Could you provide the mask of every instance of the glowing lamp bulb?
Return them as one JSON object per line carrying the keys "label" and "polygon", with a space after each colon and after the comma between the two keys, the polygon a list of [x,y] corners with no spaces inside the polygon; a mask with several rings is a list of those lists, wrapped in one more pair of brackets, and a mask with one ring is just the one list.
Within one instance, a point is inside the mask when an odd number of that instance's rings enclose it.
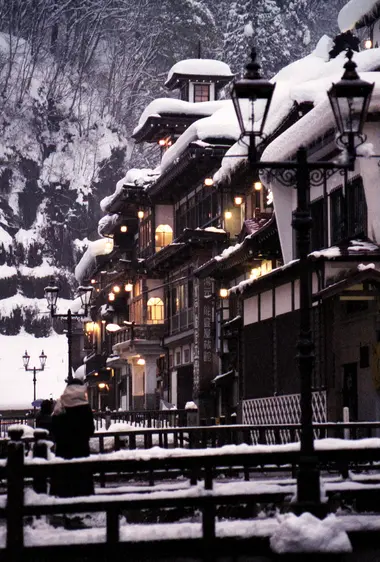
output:
{"label": "glowing lamp bulb", "polygon": [[115,300],[115,294],[111,292],[110,294],[109,292],[108,299],[111,302]]}
{"label": "glowing lamp bulb", "polygon": [[236,196],[235,195],[234,200],[235,205],[239,206],[242,205],[243,201],[243,197],[241,196]]}
{"label": "glowing lamp bulb", "polygon": [[143,219],[144,217],[144,211],[140,210],[141,211],[138,211],[137,215],[139,219]]}
{"label": "glowing lamp bulb", "polygon": [[114,293],[119,293],[121,289],[120,288],[118,285],[115,285],[112,290]]}
{"label": "glowing lamp bulb", "polygon": [[105,245],[105,249],[106,253],[108,253],[112,252],[113,248],[113,242],[109,241],[107,241]]}
{"label": "glowing lamp bulb", "polygon": [[226,288],[220,288],[219,293],[220,298],[227,298],[228,296],[228,289]]}
{"label": "glowing lamp bulb", "polygon": [[204,185],[210,187],[208,186],[212,186],[214,183],[213,178],[209,177],[206,177],[204,181]]}
{"label": "glowing lamp bulb", "polygon": [[124,288],[126,292],[131,292],[133,288],[132,284],[131,283],[127,283]]}
{"label": "glowing lamp bulb", "polygon": [[96,283],[96,279],[91,279],[91,284],[95,284]]}
{"label": "glowing lamp bulb", "polygon": [[228,220],[232,218],[232,214],[231,211],[227,211],[224,213],[225,219],[227,219]]}
{"label": "glowing lamp bulb", "polygon": [[128,231],[128,227],[126,225],[122,225],[120,228],[120,232],[125,233]]}
{"label": "glowing lamp bulb", "polygon": [[137,361],[137,365],[145,365],[145,359],[141,358],[140,357]]}
{"label": "glowing lamp bulb", "polygon": [[259,181],[258,181],[254,183],[254,190],[257,191],[261,191],[262,187],[262,183]]}
{"label": "glowing lamp bulb", "polygon": [[163,147],[164,146],[166,145],[166,140],[164,139],[160,139],[158,142],[159,146]]}
{"label": "glowing lamp bulb", "polygon": [[106,388],[106,384],[104,383],[99,383],[98,386],[99,390],[100,388],[101,390]]}
{"label": "glowing lamp bulb", "polygon": [[370,39],[366,39],[364,43],[365,50],[366,49],[371,49],[372,47],[372,40]]}

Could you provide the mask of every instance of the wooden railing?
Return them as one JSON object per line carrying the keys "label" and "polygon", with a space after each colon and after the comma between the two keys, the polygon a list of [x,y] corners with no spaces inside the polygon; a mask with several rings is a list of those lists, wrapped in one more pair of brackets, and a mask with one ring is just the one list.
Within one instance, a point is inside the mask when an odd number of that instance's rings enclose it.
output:
{"label": "wooden railing", "polygon": [[[267,445],[292,443],[299,441],[300,424],[276,425],[245,425],[183,426],[184,416],[188,415],[189,410],[157,411],[163,417],[146,417],[146,412],[125,412],[105,414],[95,414],[95,420],[98,428],[92,440],[98,440],[98,452],[109,452],[110,447],[105,447],[105,440],[111,438],[115,441],[112,450],[143,448],[148,449],[155,445],[164,448],[213,448],[231,444],[258,444]],[[362,422],[332,423],[313,424],[315,439],[336,438],[357,439],[375,437],[380,433],[380,422]],[[127,422],[136,427],[123,431],[107,431],[100,429],[113,422]],[[4,458],[7,439],[3,436],[0,442],[0,457]],[[23,423],[30,420],[26,418],[19,421]],[[24,441],[28,442],[33,441],[33,437]],[[12,423],[17,423],[17,419],[12,419]]]}
{"label": "wooden railing", "polygon": [[103,427],[108,428],[111,423],[117,423],[122,422],[141,427],[152,428],[174,427],[187,426],[188,410],[174,410],[149,410],[131,411],[109,412],[100,412],[94,413],[95,426],[97,430]]}
{"label": "wooden railing", "polygon": [[151,341],[154,340],[159,340],[165,336],[166,325],[164,323],[156,324],[136,324],[132,322],[131,324],[124,327],[120,330],[111,334],[111,339],[112,346],[118,343],[122,343],[126,341],[138,339],[147,340]]}
{"label": "wooden railing", "polygon": [[[297,466],[299,462],[299,450],[279,447],[275,450],[267,451],[250,449],[244,452],[223,454],[219,451],[210,451],[206,454],[197,452],[192,454],[145,458],[131,456],[117,459],[103,458],[65,461],[58,459],[43,462],[25,461],[23,444],[20,440],[21,433],[14,432],[8,446],[8,459],[6,467],[2,467],[8,482],[6,504],[0,505],[0,515],[6,516],[6,554],[9,560],[20,560],[24,554],[36,552],[31,548],[24,548],[23,517],[30,516],[92,512],[106,512],[106,543],[107,547],[120,545],[120,515],[127,510],[157,509],[174,507],[197,509],[202,513],[202,539],[210,548],[210,541],[216,541],[215,524],[217,506],[236,506],[247,505],[254,509],[257,504],[283,504],[286,498],[294,494],[295,486],[284,485],[283,489],[260,491],[256,485],[250,489],[245,488],[243,492],[232,489],[220,494],[213,491],[215,474],[222,469],[232,470],[240,467],[246,481],[250,480],[250,469],[275,465],[286,467]],[[136,474],[146,474],[153,479],[156,472],[179,471],[190,479],[190,485],[196,485],[199,479],[204,480],[204,488],[209,493],[195,492],[190,494],[187,490],[154,494],[143,494],[99,495],[86,498],[51,498],[46,495],[40,495],[25,502],[24,491],[26,481],[32,479],[40,485],[64,471],[67,478],[79,468],[90,474],[122,473],[134,478]],[[371,463],[380,461],[380,448],[369,444],[367,448],[317,450],[319,466],[348,466],[352,463]],[[345,488],[336,482],[326,493],[330,497],[340,493],[344,499]],[[355,495],[360,495],[360,491],[356,490]],[[56,549],[62,549],[60,544]]]}
{"label": "wooden railing", "polygon": [[25,415],[13,416],[4,416],[0,417],[0,438],[5,438],[8,434],[8,427],[15,424],[28,425],[32,427],[35,427],[35,419],[33,414],[29,415],[29,416]]}

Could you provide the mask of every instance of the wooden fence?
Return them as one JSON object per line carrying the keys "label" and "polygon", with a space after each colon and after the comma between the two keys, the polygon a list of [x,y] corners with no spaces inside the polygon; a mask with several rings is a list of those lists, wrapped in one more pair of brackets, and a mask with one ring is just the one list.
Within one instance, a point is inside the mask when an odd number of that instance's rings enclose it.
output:
{"label": "wooden fence", "polygon": [[[8,462],[1,469],[1,476],[7,479],[7,491],[6,504],[0,507],[0,516],[6,517],[6,546],[5,553],[9,560],[22,560],[26,550],[33,553],[33,547],[24,547],[24,517],[57,514],[96,512],[106,513],[106,544],[108,548],[120,545],[120,517],[122,512],[146,509],[189,508],[200,510],[202,517],[202,541],[210,547],[215,539],[216,508],[221,505],[230,507],[248,505],[254,511],[256,506],[268,503],[281,505],[295,491],[286,486],[281,490],[259,492],[257,486],[252,492],[219,494],[213,492],[215,474],[222,469],[227,470],[240,469],[246,481],[250,479],[251,468],[273,465],[290,467],[299,465],[300,451],[281,449],[266,452],[261,450],[223,454],[219,451],[196,452],[166,457],[145,459],[137,458],[113,459],[105,458],[64,461],[59,459],[43,462],[25,461],[24,445],[21,440],[21,432],[16,430],[8,444]],[[190,484],[196,484],[200,479],[204,481],[204,488],[208,493],[198,493],[190,494],[186,491],[152,495],[146,494],[97,495],[86,498],[52,498],[46,495],[39,495],[37,500],[25,502],[24,491],[27,481],[33,480],[43,485],[51,478],[63,472],[68,480],[78,468],[89,474],[124,473],[132,478],[139,473],[148,474],[149,480],[156,472],[169,471],[179,471],[190,479]],[[352,463],[371,463],[380,461],[380,447],[370,446],[366,448],[317,450],[319,466],[338,467],[345,466],[346,473]],[[379,500],[379,489],[366,489],[366,493]],[[330,489],[328,495],[345,494],[336,483],[336,490]],[[61,545],[55,548],[46,546],[53,553],[63,549]],[[355,490],[355,497],[360,496],[360,490]]]}

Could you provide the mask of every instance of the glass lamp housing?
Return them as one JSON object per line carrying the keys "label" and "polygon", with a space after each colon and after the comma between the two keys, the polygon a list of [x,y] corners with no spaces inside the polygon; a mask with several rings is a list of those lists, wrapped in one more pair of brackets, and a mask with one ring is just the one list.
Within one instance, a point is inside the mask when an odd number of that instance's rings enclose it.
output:
{"label": "glass lamp housing", "polygon": [[45,287],[44,291],[44,295],[50,308],[55,310],[57,301],[59,291],[59,287],[55,286],[50,285],[50,286]]}
{"label": "glass lamp housing", "polygon": [[43,349],[39,357],[41,367],[43,370],[46,364],[47,356],[44,352]]}
{"label": "glass lamp housing", "polygon": [[91,286],[82,286],[78,287],[78,292],[81,302],[82,307],[83,307],[86,311],[90,303],[93,287]]}
{"label": "glass lamp housing", "polygon": [[27,351],[24,352],[26,353],[22,356],[24,368],[27,369],[29,364],[30,358]]}
{"label": "glass lamp housing", "polygon": [[356,70],[356,64],[352,61],[353,51],[348,49],[347,56],[348,59],[344,66],[345,70],[341,80],[337,83],[333,83],[328,93],[328,95],[336,123],[336,125],[341,135],[362,135],[374,86],[374,84],[361,80]]}
{"label": "glass lamp housing", "polygon": [[[246,66],[246,72],[243,79],[234,82],[232,88],[231,95],[242,136],[246,136],[263,137],[266,122],[273,94],[276,85],[261,77],[259,72],[260,66],[256,61],[256,52],[252,49],[251,56],[251,60]],[[262,115],[261,119],[255,119],[255,109],[259,104],[262,108]]]}

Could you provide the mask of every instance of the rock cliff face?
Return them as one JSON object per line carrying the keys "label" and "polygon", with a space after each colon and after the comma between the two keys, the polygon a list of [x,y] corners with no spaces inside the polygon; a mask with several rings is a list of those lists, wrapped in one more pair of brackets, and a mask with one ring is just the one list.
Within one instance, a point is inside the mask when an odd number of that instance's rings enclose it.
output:
{"label": "rock cliff face", "polygon": [[[130,135],[142,110],[153,98],[168,94],[161,89],[168,69],[179,60],[196,56],[200,47],[204,57],[223,58],[237,73],[245,61],[243,56],[253,35],[257,37],[262,48],[265,69],[269,75],[276,71],[280,55],[282,64],[310,51],[321,33],[329,29],[344,1],[323,1],[299,0],[291,3],[291,11],[283,0],[238,0],[234,3],[211,0],[162,0],[158,11],[156,0],[109,0],[72,0],[62,3],[57,0],[0,0],[0,334],[14,335],[22,330],[40,337],[50,334],[51,324],[43,297],[43,290],[52,275],[60,283],[62,298],[71,299],[74,285],[73,271],[89,240],[97,239],[97,223],[101,215],[99,201],[114,190],[115,184],[129,168],[157,164],[156,155],[134,147]],[[321,19],[318,29],[310,14],[317,15],[321,3],[330,7],[330,18]],[[282,41],[268,39],[268,28],[274,38],[276,29],[281,31]]]}

